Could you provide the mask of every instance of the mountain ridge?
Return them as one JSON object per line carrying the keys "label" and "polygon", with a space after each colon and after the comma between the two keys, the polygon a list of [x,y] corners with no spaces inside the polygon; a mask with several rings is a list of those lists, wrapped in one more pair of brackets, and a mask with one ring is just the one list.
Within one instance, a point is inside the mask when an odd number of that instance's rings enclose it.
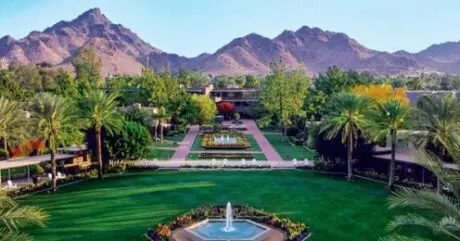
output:
{"label": "mountain ridge", "polygon": [[17,40],[8,35],[0,38],[0,63],[34,64],[44,62],[71,70],[70,60],[80,48],[94,48],[103,65],[101,71],[103,75],[118,74],[139,74],[145,64],[159,71],[167,65],[173,72],[182,69],[197,69],[214,75],[265,74],[270,73],[270,63],[281,60],[288,69],[301,69],[311,74],[315,74],[325,71],[329,66],[337,65],[344,69],[355,69],[361,71],[370,71],[380,74],[410,74],[424,72],[435,72],[460,73],[460,41],[453,41],[432,45],[421,51],[412,53],[402,50],[391,53],[368,48],[344,33],[324,30],[314,27],[303,26],[296,30],[285,30],[275,37],[270,38],[254,33],[233,39],[213,53],[206,53],[190,58],[173,53],[168,53],[150,45],[124,25],[112,23],[99,8],[93,8],[68,21],[62,20],[42,31],[32,31],[26,37]]}

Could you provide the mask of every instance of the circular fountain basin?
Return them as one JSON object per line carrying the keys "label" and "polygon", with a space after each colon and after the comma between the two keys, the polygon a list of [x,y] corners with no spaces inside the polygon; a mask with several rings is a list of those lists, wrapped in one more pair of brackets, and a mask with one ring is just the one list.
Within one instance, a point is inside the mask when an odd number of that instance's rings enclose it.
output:
{"label": "circular fountain basin", "polygon": [[252,221],[244,219],[245,220],[234,219],[232,225],[235,230],[229,231],[225,230],[226,225],[226,221],[222,219],[207,219],[203,221],[186,228],[186,230],[190,235],[191,240],[196,241],[211,241],[224,240],[247,241],[261,241],[266,239],[269,235],[270,228]]}

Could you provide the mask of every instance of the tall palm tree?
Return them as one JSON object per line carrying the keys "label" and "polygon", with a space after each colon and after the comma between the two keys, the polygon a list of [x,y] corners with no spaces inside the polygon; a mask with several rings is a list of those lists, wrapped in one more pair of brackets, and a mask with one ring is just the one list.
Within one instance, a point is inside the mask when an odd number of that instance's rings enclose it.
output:
{"label": "tall palm tree", "polygon": [[33,126],[36,127],[35,131],[37,135],[47,143],[51,153],[50,152],[52,167],[52,189],[54,193],[56,190],[56,173],[57,169],[56,158],[57,148],[59,144],[59,135],[66,133],[71,132],[78,123],[74,109],[75,109],[72,101],[63,97],[47,93],[37,94],[34,99],[31,105]]}
{"label": "tall palm tree", "polygon": [[[403,215],[396,216],[389,224],[387,229],[394,234],[381,240],[389,240],[393,241],[404,240],[431,240],[428,238],[424,238],[414,235],[422,233],[419,231],[427,231],[435,236],[435,240],[460,240],[460,171],[456,170],[447,170],[438,156],[424,151],[418,152],[417,161],[432,172],[445,183],[448,183],[447,187],[450,195],[443,194],[432,190],[418,190],[407,188],[402,188],[395,192],[393,196],[389,197],[389,208],[403,208],[417,211],[417,213],[410,213]],[[458,139],[446,144],[446,147],[454,157],[456,164],[460,164],[460,143]],[[401,230],[405,234],[398,234]],[[415,232],[411,236],[411,230]],[[415,228],[415,230],[410,229]]]}
{"label": "tall palm tree", "polygon": [[[444,143],[451,143],[456,133],[460,133],[460,103],[452,96],[435,96],[425,96],[421,98],[417,106],[417,110],[414,116],[414,128],[419,131],[417,134],[410,136],[418,147],[424,147],[428,144],[430,144],[437,148],[441,160],[445,160],[449,153],[445,147]],[[437,188],[439,193],[441,184],[439,179],[438,181]]]}
{"label": "tall palm tree", "polygon": [[21,241],[32,240],[32,238],[26,234],[20,231],[20,229],[28,224],[34,224],[39,226],[44,227],[47,220],[48,216],[44,211],[36,207],[32,206],[21,206],[3,192],[0,189],[0,241]]}
{"label": "tall palm tree", "polygon": [[429,143],[440,149],[441,159],[444,159],[448,153],[443,144],[444,143],[452,142],[452,139],[455,134],[460,132],[460,104],[454,97],[449,95],[450,96],[424,96],[419,102],[414,117],[414,128],[422,133],[416,136],[413,136],[415,143],[420,147],[424,146]]}
{"label": "tall palm tree", "polygon": [[399,100],[390,100],[383,103],[380,103],[371,108],[369,115],[370,122],[367,131],[371,136],[374,141],[378,141],[390,137],[391,145],[391,155],[390,166],[388,176],[388,190],[392,189],[394,183],[395,169],[395,160],[396,144],[398,132],[403,129],[407,129],[410,123],[410,107]]}
{"label": "tall palm tree", "polygon": [[27,128],[28,124],[25,112],[22,110],[19,102],[13,101],[3,97],[0,97],[0,138],[3,143],[3,147],[7,160],[9,157],[8,147],[10,143],[11,144],[16,145],[21,143],[25,139],[28,133]]}
{"label": "tall palm tree", "polygon": [[85,93],[81,98],[79,102],[80,115],[87,121],[88,127],[94,129],[95,133],[97,149],[98,173],[99,179],[102,179],[103,175],[102,170],[103,170],[102,155],[102,129],[106,130],[110,134],[121,129],[123,116],[115,109],[117,104],[116,99],[118,97],[116,93],[108,94],[102,91],[96,90],[92,90],[92,91]]}
{"label": "tall palm tree", "polygon": [[154,116],[154,117],[158,122],[159,128],[160,126],[159,137],[161,141],[163,141],[164,135],[164,124],[168,122],[166,121],[169,121],[170,117],[167,113],[165,108],[164,107],[160,107],[158,110],[158,111]]}
{"label": "tall palm tree", "polygon": [[350,92],[340,92],[332,97],[329,103],[327,110],[328,112],[325,117],[325,124],[321,131],[321,132],[325,132],[328,139],[332,139],[338,136],[341,136],[341,140],[344,145],[346,142],[347,150],[348,181],[352,179],[352,154],[356,141],[363,131],[363,130],[368,124],[367,116],[365,115],[369,103],[368,99]]}

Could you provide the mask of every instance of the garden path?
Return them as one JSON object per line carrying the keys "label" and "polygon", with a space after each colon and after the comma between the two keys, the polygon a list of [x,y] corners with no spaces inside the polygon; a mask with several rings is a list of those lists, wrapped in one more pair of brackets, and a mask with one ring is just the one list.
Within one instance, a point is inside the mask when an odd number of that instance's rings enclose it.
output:
{"label": "garden path", "polygon": [[187,134],[176,150],[171,160],[172,161],[185,161],[195,139],[199,132],[199,130],[198,126],[194,125],[195,126],[191,126]]}
{"label": "garden path", "polygon": [[260,148],[265,155],[268,161],[281,161],[283,160],[279,154],[265,137],[258,127],[257,126],[254,120],[242,120],[247,129],[247,133],[252,135],[258,144]]}

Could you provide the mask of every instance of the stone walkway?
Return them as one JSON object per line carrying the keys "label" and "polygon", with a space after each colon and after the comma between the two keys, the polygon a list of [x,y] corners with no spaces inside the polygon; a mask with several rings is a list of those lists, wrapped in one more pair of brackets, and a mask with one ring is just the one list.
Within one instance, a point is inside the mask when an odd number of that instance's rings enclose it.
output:
{"label": "stone walkway", "polygon": [[190,150],[196,137],[199,133],[199,127],[197,126],[191,126],[189,131],[176,150],[171,160],[171,161],[175,162],[180,161],[185,161]]}
{"label": "stone walkway", "polygon": [[[290,165],[287,163],[283,163],[283,159],[281,157],[270,143],[265,137],[256,124],[254,120],[242,120],[247,129],[246,133],[253,136],[262,151],[253,151],[253,153],[264,153],[266,157],[273,165],[281,166]],[[189,153],[208,152],[213,152],[211,151],[191,151],[192,146],[195,139],[199,133],[199,126],[191,126],[189,131],[183,140],[180,144],[173,156],[169,164],[176,165],[181,164],[185,164],[186,159]],[[166,161],[161,163],[164,165],[167,165]],[[228,152],[234,152],[233,150]],[[275,163],[279,161],[281,163]]]}
{"label": "stone walkway", "polygon": [[247,129],[247,133],[253,136],[262,151],[265,155],[267,159],[267,160],[274,161],[280,161],[284,160],[281,157],[266,138],[257,126],[254,120],[243,120],[243,124],[245,125]]}

